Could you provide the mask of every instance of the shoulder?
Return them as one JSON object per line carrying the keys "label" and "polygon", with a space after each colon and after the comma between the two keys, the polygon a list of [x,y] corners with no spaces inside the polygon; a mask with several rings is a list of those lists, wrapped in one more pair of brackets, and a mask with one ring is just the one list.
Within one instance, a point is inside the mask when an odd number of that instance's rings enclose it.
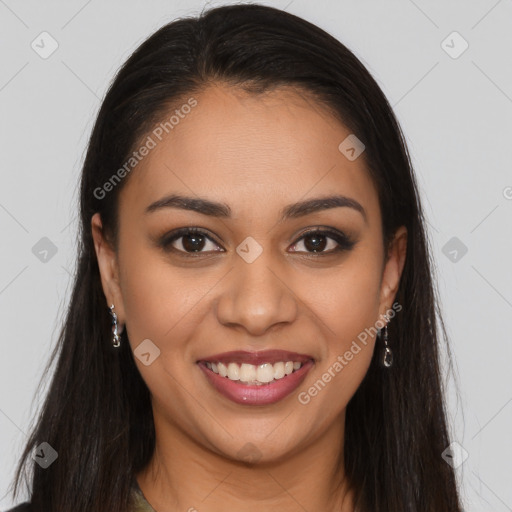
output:
{"label": "shoulder", "polygon": [[25,502],[17,506],[6,511],[4,512],[31,512],[32,510],[32,508],[30,502]]}

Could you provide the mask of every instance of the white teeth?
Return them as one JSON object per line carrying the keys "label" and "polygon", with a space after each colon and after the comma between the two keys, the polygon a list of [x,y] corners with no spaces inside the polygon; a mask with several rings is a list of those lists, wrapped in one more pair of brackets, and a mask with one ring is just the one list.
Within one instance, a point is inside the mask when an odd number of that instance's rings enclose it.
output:
{"label": "white teeth", "polygon": [[220,375],[223,377],[227,377],[228,373],[227,372],[227,368],[223,363],[219,362],[217,365],[219,375]]}
{"label": "white teeth", "polygon": [[240,366],[236,363],[229,363],[227,369],[227,375],[229,379],[235,381],[240,380],[240,375],[239,377],[240,370]]}
{"label": "white teeth", "polygon": [[242,364],[240,367],[239,376],[239,380],[243,381],[244,382],[248,382],[256,380],[257,370],[255,366],[254,365],[246,364]]}
{"label": "white teeth", "polygon": [[274,379],[280,379],[285,376],[285,366],[283,362],[278,362],[273,365],[274,367]]}
{"label": "white teeth", "polygon": [[257,366],[257,376],[255,380],[265,383],[271,382],[274,378],[274,369],[272,363],[265,363]]}
{"label": "white teeth", "polygon": [[268,363],[264,363],[257,366],[245,363],[240,364],[232,362],[226,365],[221,362],[216,363],[210,362],[205,362],[206,366],[214,372],[233,381],[239,381],[253,385],[258,385],[268,383],[282,378],[301,368],[303,363],[295,361],[287,361],[285,362],[278,362],[274,364]]}

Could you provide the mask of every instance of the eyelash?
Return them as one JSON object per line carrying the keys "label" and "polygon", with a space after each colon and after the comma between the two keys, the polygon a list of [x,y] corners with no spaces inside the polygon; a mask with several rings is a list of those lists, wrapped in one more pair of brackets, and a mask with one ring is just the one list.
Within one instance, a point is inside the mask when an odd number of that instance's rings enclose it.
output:
{"label": "eyelash", "polygon": [[[346,235],[344,233],[327,229],[314,228],[302,234],[293,245],[295,245],[309,236],[314,235],[326,236],[338,243],[337,247],[328,251],[317,252],[299,251],[293,251],[302,254],[313,255],[313,257],[324,256],[351,250],[356,243]],[[199,228],[192,228],[182,228],[165,235],[160,239],[159,244],[165,251],[172,251],[186,257],[198,258],[202,254],[204,254],[212,251],[188,252],[170,246],[172,243],[177,240],[188,234],[195,234],[202,235],[210,241],[218,245],[205,231]],[[213,251],[214,252],[225,252],[223,251]]]}

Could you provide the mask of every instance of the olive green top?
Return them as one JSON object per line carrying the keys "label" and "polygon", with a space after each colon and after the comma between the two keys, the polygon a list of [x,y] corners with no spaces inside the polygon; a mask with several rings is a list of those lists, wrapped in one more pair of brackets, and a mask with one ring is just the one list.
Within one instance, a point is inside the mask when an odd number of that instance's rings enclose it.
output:
{"label": "olive green top", "polygon": [[143,493],[138,484],[136,478],[133,478],[132,491],[135,503],[134,507],[132,512],[156,512],[145,498]]}

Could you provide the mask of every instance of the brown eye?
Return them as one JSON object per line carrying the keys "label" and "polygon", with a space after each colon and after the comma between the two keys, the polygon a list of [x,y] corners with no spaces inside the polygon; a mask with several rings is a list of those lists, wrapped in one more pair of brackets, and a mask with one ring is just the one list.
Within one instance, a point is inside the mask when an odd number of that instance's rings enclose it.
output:
{"label": "brown eye", "polygon": [[349,250],[356,244],[344,234],[340,232],[328,230],[317,230],[309,231],[303,235],[301,237],[294,245],[295,246],[302,242],[305,248],[305,251],[299,251],[295,250],[292,252],[304,252],[316,254],[330,254],[345,250]]}
{"label": "brown eye", "polygon": [[[167,235],[161,240],[160,245],[167,250],[173,250],[185,254],[189,253],[218,252],[220,251],[214,247],[219,247],[205,232],[197,228],[184,228]],[[210,245],[208,248],[208,241]],[[179,242],[176,245],[175,242]]]}

